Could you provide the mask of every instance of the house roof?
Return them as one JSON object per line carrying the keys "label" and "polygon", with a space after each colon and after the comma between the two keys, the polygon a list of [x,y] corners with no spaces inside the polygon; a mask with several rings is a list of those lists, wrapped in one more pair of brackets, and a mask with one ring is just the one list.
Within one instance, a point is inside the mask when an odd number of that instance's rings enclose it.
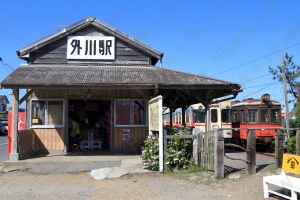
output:
{"label": "house roof", "polygon": [[163,57],[163,53],[162,53],[155,49],[141,42],[109,25],[99,20],[92,16],[90,16],[78,22],[66,27],[62,30],[60,30],[48,36],[29,45],[17,51],[18,56],[23,59],[27,59],[30,52],[35,51],[55,41],[72,34],[77,31],[91,25],[123,41],[124,41],[134,47],[152,56],[157,59],[156,62]]}
{"label": "house roof", "polygon": [[1,82],[1,88],[29,88],[44,87],[46,86],[51,88],[64,86],[67,87],[73,86],[74,87],[86,85],[102,85],[110,87],[125,86],[132,86],[136,85],[145,86],[151,86],[152,89],[154,84],[159,84],[161,88],[169,88],[173,86],[175,88],[179,86],[191,86],[197,89],[208,89],[219,88],[222,86],[229,88],[240,90],[240,85],[234,83],[202,76],[196,75],[158,67],[146,65],[107,65],[91,64],[87,65],[81,64],[60,64],[58,65],[33,64],[29,65],[22,65],[13,72]]}

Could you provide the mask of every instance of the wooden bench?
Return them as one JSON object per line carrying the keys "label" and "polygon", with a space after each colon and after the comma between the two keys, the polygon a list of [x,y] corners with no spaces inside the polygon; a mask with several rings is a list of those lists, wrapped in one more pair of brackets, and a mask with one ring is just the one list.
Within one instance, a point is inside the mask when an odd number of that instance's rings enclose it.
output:
{"label": "wooden bench", "polygon": [[[300,156],[293,155],[289,154],[284,154],[283,157],[282,166],[282,170],[281,175],[275,175],[267,176],[263,177],[264,198],[268,198],[270,193],[289,199],[293,200],[297,200],[297,193],[300,193],[300,178],[298,178],[291,176],[287,175],[286,172],[287,172],[300,175]],[[291,196],[287,196],[287,194],[283,194],[278,192],[279,191],[270,190],[268,186],[268,184],[270,184],[278,186],[286,189],[291,191]]]}

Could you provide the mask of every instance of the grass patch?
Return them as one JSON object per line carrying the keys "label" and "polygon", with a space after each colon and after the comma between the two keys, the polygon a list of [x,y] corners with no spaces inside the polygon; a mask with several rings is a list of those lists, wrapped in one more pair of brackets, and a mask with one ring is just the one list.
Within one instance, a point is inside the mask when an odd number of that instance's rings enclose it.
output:
{"label": "grass patch", "polygon": [[164,173],[176,179],[187,181],[190,183],[200,184],[205,185],[209,185],[217,181],[218,180],[214,178],[214,174],[213,172],[205,171],[199,166],[191,165],[191,166],[185,169],[177,170],[169,171],[171,170],[165,170]]}

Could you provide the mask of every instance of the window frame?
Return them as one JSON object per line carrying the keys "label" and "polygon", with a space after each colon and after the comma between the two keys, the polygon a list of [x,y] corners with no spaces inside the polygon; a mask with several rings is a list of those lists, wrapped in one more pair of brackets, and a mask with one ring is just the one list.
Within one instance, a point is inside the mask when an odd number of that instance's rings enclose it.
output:
{"label": "window frame", "polygon": [[[149,121],[148,116],[148,101],[145,99],[115,99],[114,102],[114,121],[114,127],[147,127],[149,123],[147,122]],[[130,101],[130,125],[121,125],[116,123],[117,111],[116,109],[117,105],[117,101]],[[132,105],[133,100],[134,101],[144,101],[145,105],[144,111],[145,113],[145,125],[137,125],[133,124],[134,122],[134,109]]]}
{"label": "window frame", "polygon": [[[29,127],[32,128],[64,128],[65,126],[66,121],[65,118],[65,99],[48,99],[42,98],[44,99],[39,99],[33,98],[35,99],[30,99],[30,104],[29,109],[30,107],[29,116]],[[51,101],[59,101],[63,102],[63,107],[62,112],[63,114],[62,123],[63,121],[62,125],[32,125],[32,102],[35,101],[43,101],[47,102],[46,105],[47,105],[47,109],[45,111],[45,120],[48,124],[48,102]]]}

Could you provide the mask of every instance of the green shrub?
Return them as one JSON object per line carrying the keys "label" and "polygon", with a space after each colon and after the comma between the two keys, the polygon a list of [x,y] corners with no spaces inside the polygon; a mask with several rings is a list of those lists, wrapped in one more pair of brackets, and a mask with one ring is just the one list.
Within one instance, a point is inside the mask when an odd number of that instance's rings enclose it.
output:
{"label": "green shrub", "polygon": [[[191,130],[185,127],[181,127],[180,129],[172,128],[165,128],[168,135],[174,135],[173,139],[168,141],[167,145],[166,154],[166,163],[168,170],[179,169],[184,169],[188,167],[192,162],[190,162],[191,157],[192,153],[192,139],[181,139],[176,135],[181,134],[192,134]],[[159,170],[159,143],[158,136],[149,136],[145,141],[144,149],[142,153],[143,167],[150,170]]]}
{"label": "green shrub", "polygon": [[296,136],[295,136],[288,138],[286,147],[285,148],[286,152],[293,154],[296,154]]}

